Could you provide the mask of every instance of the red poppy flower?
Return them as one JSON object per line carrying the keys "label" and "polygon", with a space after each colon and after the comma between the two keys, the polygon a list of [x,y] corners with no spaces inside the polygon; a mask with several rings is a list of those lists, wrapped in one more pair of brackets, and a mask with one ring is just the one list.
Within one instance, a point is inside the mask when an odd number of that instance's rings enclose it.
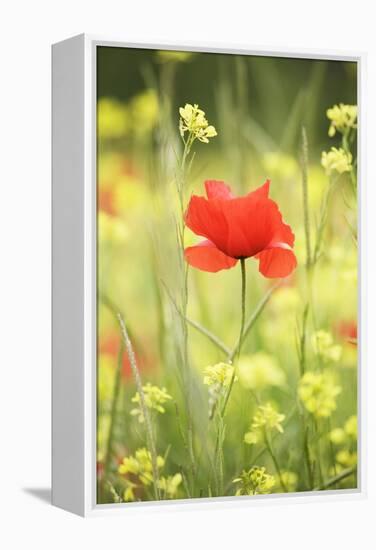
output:
{"label": "red poppy flower", "polygon": [[259,271],[266,277],[273,278],[286,277],[296,268],[297,262],[293,251],[294,235],[290,227],[284,223],[277,204],[268,197],[270,183],[268,179],[264,185],[242,197],[234,197],[229,187],[223,181],[205,181],[207,198],[193,195],[189,203],[185,216],[185,223],[192,231],[206,239],[197,245],[185,248],[185,257],[187,262],[194,267],[205,271],[214,272],[235,266],[238,260],[253,257],[259,260]]}
{"label": "red poppy flower", "polygon": [[337,334],[347,342],[353,345],[357,345],[357,323],[354,321],[342,321],[334,327]]}

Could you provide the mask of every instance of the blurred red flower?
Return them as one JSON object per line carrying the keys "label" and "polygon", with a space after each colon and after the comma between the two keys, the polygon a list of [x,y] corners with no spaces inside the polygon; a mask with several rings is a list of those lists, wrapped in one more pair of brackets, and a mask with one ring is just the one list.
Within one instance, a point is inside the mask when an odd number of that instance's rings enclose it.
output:
{"label": "blurred red flower", "polygon": [[284,223],[277,204],[268,197],[270,183],[268,179],[264,185],[242,197],[234,197],[229,186],[221,181],[205,181],[207,198],[193,195],[189,203],[185,216],[186,225],[195,233],[207,239],[197,245],[185,248],[185,258],[189,264],[201,270],[213,272],[234,267],[239,259],[254,257],[259,260],[259,270],[265,277],[272,278],[286,277],[296,268],[297,262],[293,251],[294,241],[294,235],[290,227]]}
{"label": "blurred red flower", "polygon": [[108,214],[113,216],[117,214],[117,210],[114,204],[114,200],[113,191],[110,189],[100,189],[98,192],[98,210],[104,211]]}
{"label": "blurred red flower", "polygon": [[335,325],[335,330],[338,335],[348,343],[353,345],[357,345],[357,323],[351,320],[349,321],[342,321]]}
{"label": "blurred red flower", "polygon": [[[99,340],[98,350],[100,354],[107,354],[111,356],[115,359],[117,359],[120,349],[121,340],[119,334],[116,332],[111,332],[105,336],[102,336]],[[138,367],[141,370],[146,370],[152,367],[153,363],[150,357],[147,357],[145,353],[141,354],[136,350],[134,350],[135,355]],[[122,359],[122,368],[121,372],[124,379],[129,379],[133,376],[129,358],[125,350]]]}

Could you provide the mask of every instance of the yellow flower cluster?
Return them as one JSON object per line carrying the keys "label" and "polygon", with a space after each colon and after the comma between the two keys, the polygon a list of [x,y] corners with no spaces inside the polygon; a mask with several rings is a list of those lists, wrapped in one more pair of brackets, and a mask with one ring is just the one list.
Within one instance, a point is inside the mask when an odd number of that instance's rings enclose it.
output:
{"label": "yellow flower cluster", "polygon": [[[135,454],[124,458],[118,468],[118,472],[123,475],[130,474],[137,476],[143,485],[147,486],[151,484],[153,480],[152,470],[152,461],[150,452],[145,448],[139,448]],[[157,456],[157,468],[160,469],[164,467],[165,462],[163,456]]]}
{"label": "yellow flower cluster", "polygon": [[337,362],[341,359],[342,353],[342,346],[334,344],[332,335],[328,331],[320,330],[312,335],[312,345],[315,352],[325,363],[332,362]]}
{"label": "yellow flower cluster", "polygon": [[[296,489],[298,482],[298,477],[296,473],[291,471],[283,470],[281,473],[281,480],[284,486],[288,491],[289,492],[294,492]],[[280,483],[278,488],[283,492],[284,492],[284,488],[282,487]]]}
{"label": "yellow flower cluster", "polygon": [[179,487],[182,482],[182,476],[179,472],[174,475],[160,478],[158,484],[159,488],[163,493],[165,498],[173,498],[176,496]]}
{"label": "yellow flower cluster", "polygon": [[[167,393],[166,388],[160,388],[149,383],[142,387],[145,398],[145,404],[149,409],[154,410],[162,414],[165,412],[164,404],[173,398]],[[138,416],[139,422],[144,422],[144,416],[141,407],[137,407],[131,410],[131,416]],[[132,399],[132,402],[140,405],[141,399],[138,391]]]}
{"label": "yellow flower cluster", "polygon": [[222,362],[211,366],[209,366],[204,369],[204,378],[203,380],[205,385],[209,386],[209,418],[212,418],[218,402],[225,394],[225,388],[229,387],[232,380],[236,381],[238,377],[234,377],[234,367],[230,364]]}
{"label": "yellow flower cluster", "polygon": [[131,101],[129,106],[133,132],[138,136],[142,136],[151,132],[157,123],[159,116],[159,103],[156,91],[150,88],[135,96]]}
{"label": "yellow flower cluster", "polygon": [[128,131],[130,127],[130,122],[128,110],[125,104],[115,99],[105,97],[100,99],[99,98],[97,109],[97,117],[98,137],[104,139],[123,137]]}
{"label": "yellow flower cluster", "polygon": [[204,384],[209,386],[218,385],[222,387],[228,387],[232,379],[234,372],[234,367],[227,363],[222,362],[215,365],[206,367],[204,370]]}
{"label": "yellow flower cluster", "polygon": [[352,168],[352,156],[350,152],[343,151],[345,149],[332,147],[329,152],[324,151],[322,152],[321,163],[327,175],[331,175],[334,171],[340,174],[342,174],[346,172],[350,172]]}
{"label": "yellow flower cluster", "polygon": [[265,467],[259,467],[255,466],[248,471],[243,470],[243,471],[239,477],[233,480],[233,483],[239,484],[239,487],[236,492],[236,496],[264,494],[269,494],[276,483],[274,476],[266,473]]}
{"label": "yellow flower cluster", "polygon": [[[139,448],[135,454],[124,458],[118,469],[118,473],[122,475],[130,474],[137,477],[142,486],[148,487],[153,482],[153,472],[151,456],[150,452],[145,448]],[[182,476],[179,472],[174,475],[160,477],[158,481],[158,486],[163,494],[163,498],[174,498],[182,481]],[[130,502],[135,500],[135,489],[140,487],[136,482],[127,478],[125,480],[126,488],[123,497],[126,502]],[[165,459],[161,456],[157,456],[157,465],[158,471],[162,470],[165,465]]]}
{"label": "yellow flower cluster", "polygon": [[280,152],[269,152],[264,155],[262,159],[266,170],[269,175],[276,179],[281,180],[287,180],[296,177],[299,172],[299,166],[296,160],[293,156]]}
{"label": "yellow flower cluster", "polygon": [[329,137],[333,137],[337,131],[343,134],[347,134],[350,131],[348,130],[357,128],[357,105],[348,105],[341,103],[339,105],[335,105],[327,110],[327,117],[330,121],[330,125],[328,133]]}
{"label": "yellow flower cluster", "polygon": [[245,434],[244,438],[244,442],[251,445],[258,443],[263,436],[266,430],[276,430],[281,433],[283,433],[283,428],[281,423],[284,421],[286,415],[278,413],[276,409],[269,402],[265,405],[260,405],[257,410],[253,418],[250,431]]}
{"label": "yellow flower cluster", "polygon": [[329,438],[334,444],[339,445],[349,442],[352,440],[357,440],[357,426],[358,424],[356,415],[354,415],[349,417],[342,428],[336,428],[332,430],[329,434]]}
{"label": "yellow flower cluster", "polygon": [[107,97],[101,98],[98,102],[97,116],[98,132],[99,139],[116,139],[123,138],[131,133],[139,137],[149,133],[157,124],[159,117],[159,103],[156,91],[150,88],[133,97],[129,103],[123,103],[115,99]]}
{"label": "yellow flower cluster", "polygon": [[129,233],[126,226],[124,222],[120,217],[116,216],[112,216],[103,211],[98,211],[98,239],[100,245],[108,244],[121,245],[128,240]]}
{"label": "yellow flower cluster", "polygon": [[316,373],[310,371],[305,373],[299,382],[298,391],[298,395],[308,412],[309,412],[318,418],[323,417],[329,417],[336,408],[336,398],[342,390],[340,386],[336,384],[332,375],[328,372]]}
{"label": "yellow flower cluster", "polygon": [[184,107],[179,108],[180,119],[179,124],[179,128],[181,136],[184,139],[185,132],[188,132],[189,136],[188,138],[192,144],[195,138],[204,143],[208,143],[210,138],[215,137],[217,134],[216,130],[213,126],[209,124],[205,116],[205,112],[199,108],[197,104],[192,105],[187,103]]}
{"label": "yellow flower cluster", "polygon": [[336,455],[336,460],[339,465],[343,467],[349,467],[353,466],[357,464],[357,454],[356,452],[352,452],[347,449],[341,449]]}
{"label": "yellow flower cluster", "polygon": [[263,352],[258,352],[252,355],[241,357],[239,361],[238,370],[240,382],[245,387],[254,390],[258,390],[270,386],[282,386],[286,381],[286,377],[284,372],[281,368],[276,360],[273,356]]}
{"label": "yellow flower cluster", "polygon": [[351,415],[346,421],[342,427],[338,427],[332,430],[328,435],[329,440],[335,445],[341,447],[336,453],[335,457],[336,461],[336,465],[332,468],[331,475],[335,475],[345,468],[356,466],[357,462],[357,454],[356,450],[358,431],[358,423],[356,415]]}

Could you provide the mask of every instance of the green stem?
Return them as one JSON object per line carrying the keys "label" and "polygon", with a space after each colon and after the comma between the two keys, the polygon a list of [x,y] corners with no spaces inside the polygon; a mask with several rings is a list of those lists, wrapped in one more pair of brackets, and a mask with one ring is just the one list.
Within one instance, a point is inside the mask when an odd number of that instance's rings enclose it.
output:
{"label": "green stem", "polygon": [[[242,337],[242,343],[254,325],[270,299],[275,290],[277,290],[283,283],[279,282],[270,289],[260,301],[254,311],[245,324]],[[240,337],[237,342],[233,349],[227,358],[228,362],[232,362],[237,353],[239,349],[240,343]]]}
{"label": "green stem", "polygon": [[314,481],[311,462],[309,448],[309,444],[308,427],[305,422],[305,414],[304,411],[302,415],[303,431],[303,448],[306,465],[308,480],[308,485],[310,490],[312,490],[314,485]]}
{"label": "green stem", "polygon": [[240,261],[241,271],[241,324],[239,338],[239,343],[237,353],[239,358],[243,341],[244,330],[245,326],[245,311],[246,289],[246,274],[245,259],[241,257]]}
{"label": "green stem", "polygon": [[183,336],[183,348],[182,352],[186,392],[187,428],[187,438],[188,454],[190,462],[190,473],[191,491],[193,494],[193,486],[196,468],[195,463],[193,430],[192,407],[191,403],[192,395],[191,378],[189,370],[188,349],[188,326],[186,318],[188,301],[188,266],[184,258],[184,241],[185,233],[184,204],[184,195],[187,173],[186,163],[189,156],[193,140],[191,134],[184,143],[184,148],[181,162],[179,179],[177,184],[181,215],[179,234],[180,238],[180,252],[182,271],[182,302],[181,307],[182,311],[181,320],[181,324]]}
{"label": "green stem", "polygon": [[[218,407],[218,411],[216,415],[217,419],[217,432],[215,450],[214,456],[215,456],[214,464],[215,470],[218,474],[217,479],[218,479],[217,488],[218,495],[222,494],[223,488],[223,448],[225,427],[224,423],[225,413],[235,379],[235,368],[230,383],[224,396],[223,407]],[[245,310],[246,288],[246,279],[245,258],[240,258],[241,272],[241,319],[238,350],[237,348],[238,358],[239,358],[243,337],[245,324]]]}
{"label": "green stem", "polygon": [[327,481],[322,483],[314,489],[316,491],[323,490],[328,488],[336,484],[344,479],[345,479],[356,472],[357,468],[357,466],[353,466],[344,470],[340,473]]}
{"label": "green stem", "polygon": [[284,492],[288,492],[288,490],[283,480],[279,464],[275,455],[272,448],[271,444],[267,435],[266,430],[264,430],[264,438],[266,447],[271,457],[277,473],[279,480],[281,486]]}
{"label": "green stem", "polygon": [[[245,259],[241,257],[240,261],[241,271],[241,317],[240,332],[237,346],[236,347],[236,351],[238,359],[239,359],[244,334],[245,322],[245,311],[246,289],[246,276]],[[224,417],[228,402],[232,389],[235,379],[236,373],[235,368],[227,391],[226,391],[224,402],[221,413],[222,419]]]}

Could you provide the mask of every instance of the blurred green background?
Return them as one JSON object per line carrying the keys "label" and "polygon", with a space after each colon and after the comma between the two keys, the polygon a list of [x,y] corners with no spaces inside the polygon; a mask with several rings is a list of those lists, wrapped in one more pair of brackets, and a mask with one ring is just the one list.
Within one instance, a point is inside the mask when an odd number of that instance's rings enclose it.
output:
{"label": "blurred green background", "polygon": [[[297,270],[275,294],[242,347],[245,374],[236,385],[229,406],[225,447],[226,494],[234,494],[232,479],[256,461],[273,473],[273,463],[262,450],[245,446],[243,439],[256,408],[253,392],[262,401],[270,401],[290,420],[284,434],[278,437],[278,455],[284,470],[293,471],[298,480],[293,489],[308,490],[302,455],[301,406],[298,401],[299,365],[297,343],[307,296],[305,265],[306,260],[300,159],[302,126],[306,128],[309,150],[308,180],[312,238],[314,245],[324,197],[330,181],[320,163],[322,151],[341,144],[340,137],[329,138],[326,110],[336,103],[357,104],[356,64],[347,62],[213,54],[194,54],[123,48],[99,47],[97,52],[98,128],[98,447],[98,502],[112,502],[122,496],[128,482],[117,472],[120,461],[146,444],[142,427],[130,413],[135,389],[128,358],[123,356],[119,372],[120,331],[113,311],[123,311],[131,336],[143,381],[166,387],[174,400],[166,404],[166,412],[154,418],[159,454],[168,453],[166,473],[187,472],[187,455],[180,432],[192,421],[194,429],[194,444],[199,464],[194,496],[207,496],[212,477],[211,462],[215,435],[208,418],[208,389],[203,383],[203,369],[224,359],[223,354],[197,331],[189,329],[189,352],[193,375],[194,395],[193,419],[188,418],[185,389],[179,361],[180,319],[168,294],[179,304],[181,284],[175,220],[180,215],[174,182],[183,145],[178,131],[180,105],[197,102],[219,134],[207,144],[194,143],[195,154],[185,199],[192,193],[204,195],[204,179],[222,179],[231,184],[235,194],[244,194],[271,178],[271,197],[276,201],[296,237]],[[329,421],[319,421],[320,452],[315,444],[311,454],[321,453],[320,461],[326,477],[333,473],[333,451],[326,437],[331,428],[340,427],[357,411],[357,348],[347,340],[357,327],[357,250],[351,228],[356,227],[357,213],[348,176],[344,173],[331,197],[324,232],[324,244],[315,273],[313,292],[314,321],[309,321],[307,337],[307,368],[318,368],[312,339],[318,330],[323,330],[341,350],[340,358],[326,365],[342,388],[335,411]],[[230,347],[239,334],[240,278],[237,268],[213,274],[190,269],[188,315],[214,332]],[[249,316],[274,282],[260,276],[256,262],[250,258],[247,262],[248,291],[246,308]],[[353,487],[357,480],[354,475],[335,487]],[[136,496],[144,501],[153,498],[145,487]],[[197,242],[197,237],[187,230],[186,246]],[[173,498],[188,497],[182,484]],[[249,371],[258,379],[249,387]],[[339,471],[350,464],[337,464]],[[353,443],[346,451],[355,451]],[[352,152],[356,158],[356,141]]]}

